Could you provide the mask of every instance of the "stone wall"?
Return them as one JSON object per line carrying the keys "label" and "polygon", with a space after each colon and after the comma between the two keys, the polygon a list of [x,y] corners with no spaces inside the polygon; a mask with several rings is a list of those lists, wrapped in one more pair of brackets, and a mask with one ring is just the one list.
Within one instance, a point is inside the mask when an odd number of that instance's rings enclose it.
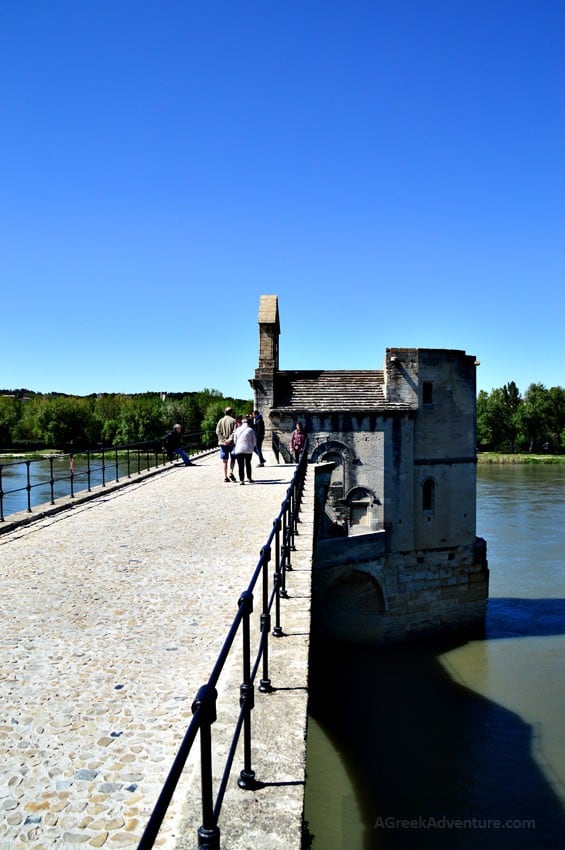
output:
{"label": "stone wall", "polygon": [[[355,536],[323,539],[323,535],[316,534],[313,567],[313,627],[323,636],[340,641],[380,644],[481,627],[486,611],[489,577],[485,541],[475,537],[471,542],[394,552],[391,544],[393,528],[380,528]],[[316,529],[320,528],[331,482],[333,464],[327,463],[315,467]]]}
{"label": "stone wall", "polygon": [[474,544],[429,552],[415,552],[404,555],[384,553],[384,532],[342,541],[321,541],[316,545],[313,576],[313,626],[319,634],[331,639],[349,642],[384,644],[481,627],[486,611],[489,575],[484,541],[478,539]]}

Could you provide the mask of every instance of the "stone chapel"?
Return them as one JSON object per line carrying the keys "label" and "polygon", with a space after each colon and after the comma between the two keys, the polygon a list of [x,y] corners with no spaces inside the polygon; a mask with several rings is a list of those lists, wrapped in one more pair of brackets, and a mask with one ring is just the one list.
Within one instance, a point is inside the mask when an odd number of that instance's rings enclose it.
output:
{"label": "stone chapel", "polygon": [[415,348],[386,348],[382,370],[280,370],[279,363],[280,324],[277,295],[263,295],[259,307],[259,361],[252,384],[256,409],[262,413],[266,426],[265,449],[270,445],[279,462],[292,462],[288,440],[297,420],[306,430],[308,462],[314,465],[316,508],[312,623],[326,636],[352,642],[387,643],[456,630],[479,630],[483,624],[488,596],[488,569],[485,540],[476,537],[476,358],[458,350]]}

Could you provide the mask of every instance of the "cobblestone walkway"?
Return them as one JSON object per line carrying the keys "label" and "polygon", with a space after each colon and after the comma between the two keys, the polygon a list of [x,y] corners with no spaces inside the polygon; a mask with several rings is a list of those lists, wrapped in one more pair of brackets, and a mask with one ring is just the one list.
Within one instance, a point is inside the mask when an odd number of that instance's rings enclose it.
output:
{"label": "cobblestone walkway", "polygon": [[[0,604],[0,850],[136,846],[192,715],[191,704],[198,687],[206,680],[234,616],[239,595],[247,585],[285,494],[295,467],[275,464],[253,470],[257,483],[243,487],[224,483],[219,457],[214,455],[196,461],[194,468],[176,467],[0,536],[1,593]],[[182,803],[174,801],[171,818],[180,821]],[[173,846],[166,834],[157,846]]]}

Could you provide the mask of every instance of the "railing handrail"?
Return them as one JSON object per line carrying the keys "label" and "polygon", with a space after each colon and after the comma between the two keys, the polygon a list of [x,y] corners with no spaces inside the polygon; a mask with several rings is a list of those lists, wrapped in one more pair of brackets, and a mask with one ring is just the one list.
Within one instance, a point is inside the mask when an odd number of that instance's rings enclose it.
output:
{"label": "railing handrail", "polygon": [[[120,477],[131,478],[132,466],[137,474],[170,463],[163,448],[161,437],[150,441],[143,441],[113,446],[98,446],[91,448],[83,448],[46,454],[39,458],[24,458],[17,460],[0,461],[0,522],[5,521],[5,497],[26,491],[27,512],[32,514],[32,493],[37,488],[49,485],[50,504],[55,505],[55,484],[65,482],[69,483],[67,496],[74,498],[75,494],[83,490],[90,492],[94,473],[101,473],[101,485],[104,486],[111,481],[119,482]],[[4,489],[3,471],[12,469],[18,466],[25,467],[25,484],[11,489]],[[182,435],[182,442],[189,453],[196,451],[204,432],[192,432]],[[49,474],[32,483],[32,464],[49,462]],[[68,471],[64,474],[59,474],[54,465],[56,461],[68,460]],[[86,471],[75,472],[76,461],[81,458],[86,459]],[[84,482],[85,486],[76,488],[76,482]],[[101,461],[100,465],[92,464],[97,458]]]}
{"label": "railing handrail", "polygon": [[[198,733],[200,733],[200,764],[202,823],[197,831],[198,847],[202,850],[220,850],[220,833],[218,821],[238,742],[243,730],[244,764],[237,783],[241,789],[250,789],[260,787],[251,764],[251,712],[254,706],[254,683],[262,661],[263,665],[259,691],[267,693],[273,690],[269,676],[268,640],[271,627],[271,609],[275,605],[275,625],[271,635],[278,637],[283,636],[280,618],[280,599],[286,597],[286,572],[291,569],[291,552],[295,550],[294,539],[296,534],[306,472],[307,456],[306,450],[301,458],[266,543],[261,550],[259,560],[248,585],[239,598],[237,611],[208,680],[198,691],[192,705],[193,716],[138,846],[137,850],[152,850],[180,777]],[[217,684],[240,627],[243,631],[243,681],[240,686],[240,708],[216,797],[214,802],[211,756],[212,750],[211,727],[216,718]],[[260,620],[260,637],[255,658],[252,664],[249,627],[253,604],[253,590],[262,576],[262,608]],[[268,568],[274,553],[275,561],[272,589],[269,589]]]}

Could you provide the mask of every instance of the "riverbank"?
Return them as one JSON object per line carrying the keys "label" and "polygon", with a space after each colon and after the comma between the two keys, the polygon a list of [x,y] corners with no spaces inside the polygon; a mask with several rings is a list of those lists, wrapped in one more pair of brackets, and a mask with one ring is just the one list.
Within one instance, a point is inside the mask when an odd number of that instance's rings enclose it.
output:
{"label": "riverbank", "polygon": [[565,464],[565,455],[537,454],[513,453],[483,452],[477,452],[477,462],[480,464]]}

